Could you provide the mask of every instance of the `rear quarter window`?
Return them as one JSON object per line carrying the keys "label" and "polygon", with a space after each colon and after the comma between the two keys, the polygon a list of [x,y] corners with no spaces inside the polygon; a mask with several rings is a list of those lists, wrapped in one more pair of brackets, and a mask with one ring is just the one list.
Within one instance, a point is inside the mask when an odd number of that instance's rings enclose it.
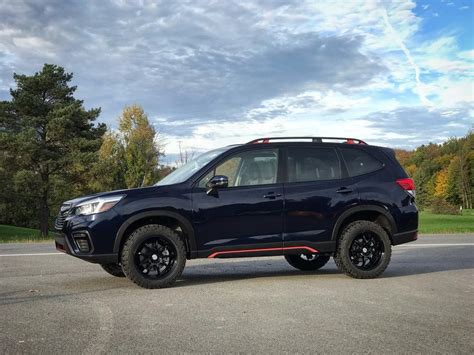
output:
{"label": "rear quarter window", "polygon": [[356,176],[366,174],[380,169],[384,166],[383,163],[378,160],[372,156],[368,153],[360,149],[352,148],[339,148],[345,162],[349,175],[350,176]]}

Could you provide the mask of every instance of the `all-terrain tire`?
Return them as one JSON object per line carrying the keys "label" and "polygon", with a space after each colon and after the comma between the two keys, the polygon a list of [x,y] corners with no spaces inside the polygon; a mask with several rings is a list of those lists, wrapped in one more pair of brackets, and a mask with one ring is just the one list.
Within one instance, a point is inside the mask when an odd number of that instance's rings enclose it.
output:
{"label": "all-terrain tire", "polygon": [[[150,224],[138,228],[129,236],[124,245],[121,254],[121,262],[124,273],[128,278],[136,284],[142,287],[151,289],[160,288],[170,287],[182,273],[186,262],[186,250],[185,245],[181,237],[174,231],[168,227],[156,224]],[[170,270],[162,276],[155,278],[148,278],[140,269],[137,259],[138,248],[146,242],[157,238],[160,238],[174,249],[174,261]]]}
{"label": "all-terrain tire", "polygon": [[319,269],[323,267],[329,261],[330,257],[328,256],[317,254],[311,256],[315,258],[312,261],[309,257],[308,259],[303,258],[303,254],[296,255],[285,255],[285,258],[288,263],[295,268],[304,271],[314,271]]}
{"label": "all-terrain tire", "polygon": [[[351,277],[361,279],[366,279],[375,278],[381,275],[385,270],[390,262],[391,254],[391,242],[387,233],[379,224],[369,221],[361,220],[350,223],[343,231],[338,241],[338,245],[335,257],[334,258],[336,264],[340,271]],[[353,259],[351,259],[351,247],[353,247],[354,240],[368,234],[377,237],[379,245],[383,248],[382,255],[376,264],[371,268],[364,269],[355,265]]]}
{"label": "all-terrain tire", "polygon": [[108,264],[100,264],[100,265],[104,271],[105,271],[111,275],[117,277],[125,277],[125,275],[120,264],[118,263],[110,263]]}

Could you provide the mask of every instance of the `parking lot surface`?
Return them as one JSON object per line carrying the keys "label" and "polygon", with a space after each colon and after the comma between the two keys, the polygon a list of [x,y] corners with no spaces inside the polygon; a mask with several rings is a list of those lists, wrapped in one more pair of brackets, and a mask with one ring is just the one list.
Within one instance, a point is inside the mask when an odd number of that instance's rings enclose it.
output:
{"label": "parking lot surface", "polygon": [[474,353],[474,235],[421,236],[417,242],[395,247],[390,265],[381,278],[370,280],[352,279],[340,273],[332,260],[320,272],[308,273],[294,269],[281,257],[189,261],[176,287],[158,290],[141,289],[126,279],[109,276],[98,266],[55,252],[52,243],[26,244],[0,244],[0,353],[86,353],[245,352],[364,353],[371,352]]}

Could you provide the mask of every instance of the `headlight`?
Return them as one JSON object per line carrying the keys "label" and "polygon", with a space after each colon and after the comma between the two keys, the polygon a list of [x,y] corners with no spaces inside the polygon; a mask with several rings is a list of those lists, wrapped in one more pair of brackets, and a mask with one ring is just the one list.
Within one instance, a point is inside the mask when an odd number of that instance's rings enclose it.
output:
{"label": "headlight", "polygon": [[100,197],[85,201],[77,205],[74,210],[74,215],[87,215],[104,212],[110,209],[122,199],[126,195],[114,195],[116,196]]}

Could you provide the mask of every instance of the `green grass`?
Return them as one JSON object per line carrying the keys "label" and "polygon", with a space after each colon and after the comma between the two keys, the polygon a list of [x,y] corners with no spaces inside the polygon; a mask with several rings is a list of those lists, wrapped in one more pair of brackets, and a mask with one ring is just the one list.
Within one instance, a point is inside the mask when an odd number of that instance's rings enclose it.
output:
{"label": "green grass", "polygon": [[51,235],[46,238],[40,237],[39,230],[27,228],[11,226],[9,225],[0,225],[0,243],[21,242],[28,242],[49,241],[54,237]]}
{"label": "green grass", "polygon": [[455,215],[435,214],[425,211],[420,212],[419,221],[419,230],[420,234],[441,233],[474,233],[474,209],[469,210],[464,210],[461,215]]}

